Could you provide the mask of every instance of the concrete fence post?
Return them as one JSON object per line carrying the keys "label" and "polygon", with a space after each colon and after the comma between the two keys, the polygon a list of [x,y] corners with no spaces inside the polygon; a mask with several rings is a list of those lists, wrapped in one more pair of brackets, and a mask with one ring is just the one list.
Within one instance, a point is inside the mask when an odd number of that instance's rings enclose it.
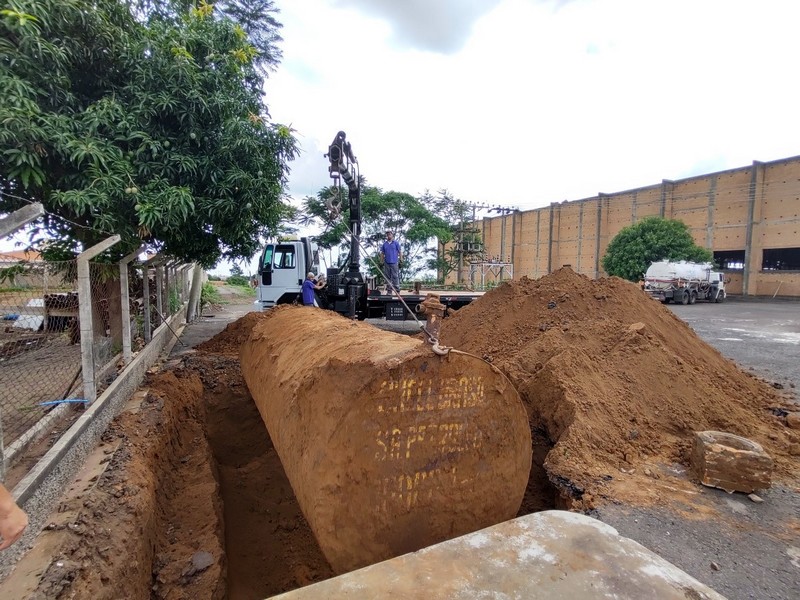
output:
{"label": "concrete fence post", "polygon": [[33,203],[18,210],[0,219],[0,237],[5,237],[20,229],[29,223],[37,219],[45,213],[42,203]]}
{"label": "concrete fence post", "polygon": [[82,372],[84,391],[84,398],[89,404],[96,399],[96,386],[94,368],[94,338],[92,308],[92,296],[89,261],[121,240],[120,235],[114,235],[82,252],[77,258],[78,290],[80,331],[82,366]]}
{"label": "concrete fence post", "polygon": [[119,263],[120,275],[121,303],[122,325],[123,365],[129,364],[132,358],[130,317],[130,307],[129,288],[128,273],[129,263],[135,259],[139,254],[145,250],[145,246],[140,246],[137,250],[124,257]]}
{"label": "concrete fence post", "polygon": [[187,322],[191,322],[199,317],[199,308],[202,284],[202,275],[203,269],[199,264],[195,263],[193,269],[192,283],[190,293],[189,304],[187,314]]}
{"label": "concrete fence post", "polygon": [[142,264],[143,283],[143,324],[145,345],[151,341],[151,328],[150,305],[149,267],[149,262]]}
{"label": "concrete fence post", "polygon": [[156,266],[156,307],[159,319],[159,326],[164,320],[163,300],[164,276],[164,272],[163,261],[160,261]]}
{"label": "concrete fence post", "polygon": [[149,273],[150,267],[161,260],[161,254],[157,254],[142,264],[143,274],[143,289],[144,311],[144,334],[145,344],[149,343],[152,338],[151,307],[150,300]]}

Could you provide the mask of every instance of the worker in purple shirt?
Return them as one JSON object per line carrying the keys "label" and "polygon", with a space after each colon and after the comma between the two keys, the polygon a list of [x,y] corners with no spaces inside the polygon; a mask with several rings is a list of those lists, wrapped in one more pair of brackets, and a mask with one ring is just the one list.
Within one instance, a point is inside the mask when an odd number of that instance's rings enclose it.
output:
{"label": "worker in purple shirt", "polygon": [[315,298],[315,291],[324,287],[325,285],[324,279],[317,282],[313,272],[309,272],[302,285],[302,300],[304,306],[317,306]]}
{"label": "worker in purple shirt", "polygon": [[383,263],[383,272],[386,282],[398,290],[400,286],[399,271],[399,264],[402,259],[402,252],[400,244],[394,238],[393,232],[389,230],[386,233],[386,240],[381,247],[380,253],[380,257]]}

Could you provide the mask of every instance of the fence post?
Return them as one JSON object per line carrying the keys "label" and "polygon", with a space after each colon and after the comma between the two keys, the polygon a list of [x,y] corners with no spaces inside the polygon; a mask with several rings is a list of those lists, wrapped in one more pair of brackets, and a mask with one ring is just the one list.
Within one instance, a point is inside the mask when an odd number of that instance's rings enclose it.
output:
{"label": "fence post", "polygon": [[146,344],[150,342],[152,338],[151,323],[149,273],[150,266],[159,261],[160,261],[160,254],[157,254],[142,264],[143,273],[144,319],[144,338]]}
{"label": "fence post", "polygon": [[198,263],[194,263],[193,270],[192,285],[191,285],[189,302],[187,314],[187,322],[193,322],[199,315],[199,308],[202,283],[202,268]]}
{"label": "fence post", "polygon": [[128,365],[132,358],[131,336],[130,323],[130,305],[129,292],[128,269],[129,263],[145,250],[145,246],[140,246],[139,249],[126,256],[119,262],[120,276],[121,300],[122,324],[123,364]]}
{"label": "fence post", "polygon": [[98,255],[121,240],[120,235],[114,235],[82,252],[77,259],[79,312],[81,343],[82,371],[84,386],[84,398],[89,404],[96,399],[96,387],[94,369],[94,341],[91,286],[89,260]]}
{"label": "fence post", "polygon": [[163,260],[160,260],[156,266],[156,307],[159,318],[159,325],[164,322],[163,299],[164,273]]}
{"label": "fence post", "polygon": [[35,220],[45,213],[42,203],[33,203],[18,210],[0,219],[0,238],[8,236],[26,225],[30,222]]}
{"label": "fence post", "polygon": [[165,320],[171,316],[170,295],[170,287],[172,283],[171,268],[171,261],[166,261],[164,265],[164,287],[162,304],[163,304],[165,310],[164,314]]}

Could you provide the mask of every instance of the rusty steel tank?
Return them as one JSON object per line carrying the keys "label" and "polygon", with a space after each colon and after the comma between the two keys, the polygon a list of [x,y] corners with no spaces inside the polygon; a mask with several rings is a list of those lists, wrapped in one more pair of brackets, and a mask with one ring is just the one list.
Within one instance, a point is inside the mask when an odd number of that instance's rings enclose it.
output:
{"label": "rusty steel tank", "polygon": [[240,352],[242,372],[304,514],[332,568],[340,574],[513,518],[519,510],[531,468],[531,436],[527,416],[516,390],[499,370],[477,357],[454,350],[439,356],[423,340],[384,331],[317,308],[283,306],[271,310],[258,322]]}

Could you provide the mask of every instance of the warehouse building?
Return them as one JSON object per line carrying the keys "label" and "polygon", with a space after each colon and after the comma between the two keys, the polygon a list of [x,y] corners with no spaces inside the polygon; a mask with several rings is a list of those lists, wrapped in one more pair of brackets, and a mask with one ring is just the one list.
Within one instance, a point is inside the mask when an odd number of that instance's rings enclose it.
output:
{"label": "warehouse building", "polygon": [[503,210],[501,215],[477,221],[474,225],[483,240],[482,253],[467,253],[459,278],[475,285],[512,277],[540,277],[566,265],[589,277],[605,276],[601,263],[607,245],[623,228],[651,215],[684,221],[697,244],[712,250],[717,264],[729,277],[728,292],[735,295],[800,297],[800,156],[769,162],[754,162],[749,166],[678,180],[664,180],[659,184],[613,193],[601,193],[592,198],[554,203],[547,207],[526,211]]}

